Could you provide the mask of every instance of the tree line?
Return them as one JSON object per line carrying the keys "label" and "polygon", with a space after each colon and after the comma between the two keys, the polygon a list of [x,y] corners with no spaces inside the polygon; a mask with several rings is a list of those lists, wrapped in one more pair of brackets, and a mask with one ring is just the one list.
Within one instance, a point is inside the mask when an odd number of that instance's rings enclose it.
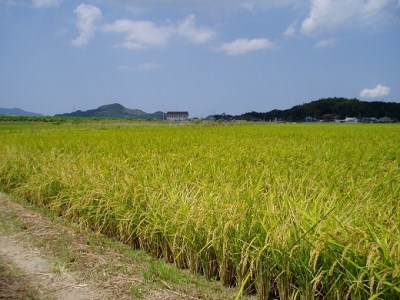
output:
{"label": "tree line", "polygon": [[377,101],[369,102],[365,101],[361,101],[355,98],[351,99],[334,97],[335,98],[324,98],[299,105],[294,106],[290,109],[282,110],[275,109],[268,112],[249,112],[239,115],[225,115],[227,114],[214,115],[215,120],[236,120],[259,121],[270,121],[303,122],[307,118],[315,120],[329,121],[345,119],[347,117],[355,117],[359,119],[366,118],[380,118],[387,117],[395,121],[400,120],[400,103]]}

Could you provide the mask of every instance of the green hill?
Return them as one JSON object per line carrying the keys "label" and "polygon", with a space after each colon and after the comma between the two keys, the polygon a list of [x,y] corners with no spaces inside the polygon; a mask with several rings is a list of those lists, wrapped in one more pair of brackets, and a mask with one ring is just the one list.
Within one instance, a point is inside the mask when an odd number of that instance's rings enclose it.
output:
{"label": "green hill", "polygon": [[162,120],[164,113],[159,111],[154,113],[150,113],[150,114],[138,109],[129,109],[118,103],[106,105],[101,106],[96,109],[86,110],[88,111],[82,111],[80,110],[70,113],[59,114],[55,116],[70,117],[105,117],[122,118],[141,119]]}
{"label": "green hill", "polygon": [[19,108],[10,108],[12,109],[4,108],[0,108],[0,116],[41,116],[43,115],[31,112],[26,111]]}
{"label": "green hill", "polygon": [[376,101],[373,102],[361,101],[357,99],[337,98],[325,98],[294,106],[292,108],[284,110],[277,110],[277,109],[267,112],[248,112],[241,115],[235,116],[217,115],[213,117],[216,119],[230,119],[256,121],[267,121],[271,120],[290,121],[300,122],[308,120],[320,120],[325,121],[342,120],[348,117],[354,117],[360,120],[371,120],[383,118],[390,118],[386,120],[400,121],[400,103]]}

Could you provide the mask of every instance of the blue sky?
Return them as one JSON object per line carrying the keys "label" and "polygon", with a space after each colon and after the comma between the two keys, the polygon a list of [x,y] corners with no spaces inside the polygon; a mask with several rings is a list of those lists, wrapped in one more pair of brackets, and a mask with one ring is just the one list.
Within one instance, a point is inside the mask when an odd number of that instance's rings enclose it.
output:
{"label": "blue sky", "polygon": [[354,97],[368,101],[381,100],[400,103],[400,0],[155,0],[0,0],[0,107],[7,108],[15,107],[47,115],[95,108],[101,105],[118,102],[129,108],[138,108],[147,112],[177,110],[187,110],[192,117],[203,117],[215,113],[240,114],[249,111],[264,111],[287,108],[324,97]]}

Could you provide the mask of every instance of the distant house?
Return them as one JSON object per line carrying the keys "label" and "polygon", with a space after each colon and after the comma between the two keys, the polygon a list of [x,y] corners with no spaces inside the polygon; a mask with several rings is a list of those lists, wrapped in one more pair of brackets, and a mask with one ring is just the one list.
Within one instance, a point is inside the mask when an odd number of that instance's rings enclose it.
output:
{"label": "distant house", "polygon": [[357,123],[359,122],[357,118],[353,117],[346,117],[344,121],[346,123]]}
{"label": "distant house", "polygon": [[362,117],[360,121],[362,123],[373,123],[377,122],[377,119],[374,117]]}
{"label": "distant house", "polygon": [[306,116],[305,118],[305,122],[309,123],[310,122],[316,122],[317,120],[317,119],[310,116]]}
{"label": "distant house", "polygon": [[394,121],[390,118],[388,117],[383,117],[381,118],[380,118],[376,121],[378,122],[385,123],[389,123]]}
{"label": "distant house", "polygon": [[172,112],[167,112],[167,121],[173,121],[178,122],[183,121],[187,121],[189,117],[189,113],[185,111],[170,111]]}

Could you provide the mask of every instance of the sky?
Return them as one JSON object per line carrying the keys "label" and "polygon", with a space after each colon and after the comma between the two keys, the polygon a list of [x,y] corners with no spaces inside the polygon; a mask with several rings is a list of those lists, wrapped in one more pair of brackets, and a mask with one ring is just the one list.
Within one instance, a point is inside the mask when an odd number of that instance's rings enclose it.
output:
{"label": "sky", "polygon": [[400,0],[85,0],[0,0],[0,108],[18,108],[46,115],[93,109],[106,104],[119,103],[129,108],[143,110],[149,113],[157,111],[188,111],[191,117],[205,117],[211,114],[225,113],[234,115],[252,111],[265,112],[274,109],[284,109],[321,98],[336,97],[356,98],[367,101],[400,102]]}

